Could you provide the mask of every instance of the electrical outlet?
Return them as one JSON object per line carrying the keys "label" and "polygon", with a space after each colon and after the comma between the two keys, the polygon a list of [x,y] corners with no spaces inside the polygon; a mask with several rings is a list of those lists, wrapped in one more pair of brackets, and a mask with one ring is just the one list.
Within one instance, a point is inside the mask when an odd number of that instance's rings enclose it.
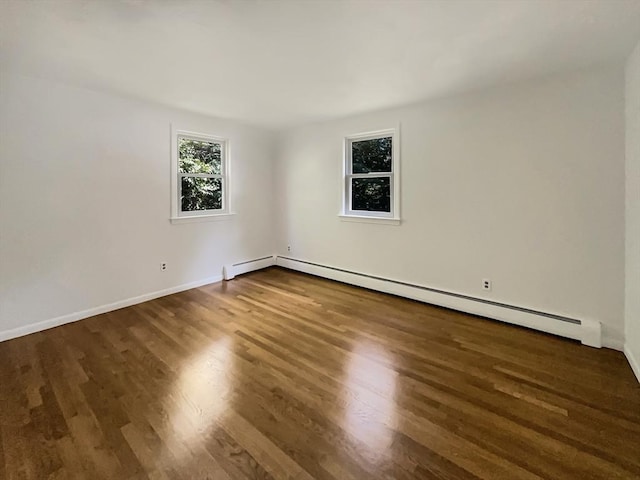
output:
{"label": "electrical outlet", "polygon": [[492,287],[492,283],[490,279],[483,279],[482,282],[482,289],[486,291],[491,291]]}
{"label": "electrical outlet", "polygon": [[287,252],[291,253],[289,252],[291,252],[291,247],[289,244],[287,247]]}
{"label": "electrical outlet", "polygon": [[160,265],[160,270],[162,271],[166,271],[167,269],[167,263],[165,262],[161,262]]}

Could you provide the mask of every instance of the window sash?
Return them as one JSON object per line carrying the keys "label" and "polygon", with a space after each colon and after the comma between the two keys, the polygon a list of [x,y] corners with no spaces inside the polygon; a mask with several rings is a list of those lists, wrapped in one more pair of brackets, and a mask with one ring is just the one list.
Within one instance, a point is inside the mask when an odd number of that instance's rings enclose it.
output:
{"label": "window sash", "polygon": [[389,176],[393,177],[393,172],[369,172],[371,173],[353,174],[348,174],[345,176],[352,178],[366,178],[385,177],[389,177]]}
{"label": "window sash", "polygon": [[192,174],[180,171],[180,152],[179,154],[180,142],[182,140],[190,140],[207,143],[216,144],[220,146],[220,171],[222,176],[226,175],[226,141],[212,140],[211,138],[201,137],[194,135],[187,135],[181,134],[177,136],[177,146],[176,144],[177,152],[177,164],[178,174],[185,175],[219,175],[217,174]]}
{"label": "window sash", "polygon": [[[347,152],[347,168],[346,175],[358,176],[383,175],[393,174],[395,165],[395,157],[394,153],[395,141],[395,136],[391,134],[375,135],[371,135],[348,139]],[[391,171],[385,172],[375,172],[361,173],[359,174],[353,173],[353,143],[363,141],[383,138],[387,138],[391,136],[392,141],[391,158]]]}
{"label": "window sash", "polygon": [[[179,173],[177,181],[178,197],[177,199],[178,203],[178,211],[181,216],[195,216],[210,213],[217,213],[224,212],[226,208],[226,180],[223,175],[211,174],[185,174]],[[212,178],[221,180],[221,209],[186,210],[182,210],[182,177],[203,178]]]}
{"label": "window sash", "polygon": [[[376,173],[358,174],[348,174],[344,177],[346,182],[345,187],[347,194],[347,215],[364,216],[387,217],[393,217],[394,211],[394,173],[386,173],[374,172]],[[366,178],[370,179],[377,178],[389,178],[390,208],[390,212],[383,211],[361,210],[357,210],[353,209],[353,184],[352,180],[357,178]]]}
{"label": "window sash", "polygon": [[178,177],[186,177],[207,178],[217,178],[224,179],[224,175],[217,174],[213,174],[191,173],[178,173]]}

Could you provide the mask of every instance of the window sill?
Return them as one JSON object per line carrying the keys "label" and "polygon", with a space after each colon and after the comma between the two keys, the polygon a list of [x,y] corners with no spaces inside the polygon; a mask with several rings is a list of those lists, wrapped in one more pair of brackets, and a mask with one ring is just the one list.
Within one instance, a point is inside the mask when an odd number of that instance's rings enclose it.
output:
{"label": "window sill", "polygon": [[401,219],[399,218],[378,217],[368,216],[360,216],[340,214],[339,216],[341,221],[349,222],[364,223],[380,224],[385,225],[396,225],[396,226],[401,224]]}
{"label": "window sill", "polygon": [[171,217],[169,221],[173,224],[192,223],[206,222],[219,221],[223,221],[232,219],[235,213],[226,213],[222,214],[195,215],[191,216]]}

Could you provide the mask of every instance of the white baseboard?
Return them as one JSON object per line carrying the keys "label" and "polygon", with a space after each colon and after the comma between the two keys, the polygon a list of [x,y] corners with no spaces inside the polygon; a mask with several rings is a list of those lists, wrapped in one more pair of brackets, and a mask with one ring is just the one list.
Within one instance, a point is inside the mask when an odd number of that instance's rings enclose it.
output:
{"label": "white baseboard", "polygon": [[624,347],[624,353],[638,381],[640,382],[640,359],[636,358],[629,346],[625,344]]}
{"label": "white baseboard", "polygon": [[149,293],[112,303],[77,312],[61,316],[55,318],[0,332],[0,341],[3,341],[56,327],[62,325],[80,320],[104,313],[130,306],[165,296],[205,285],[222,281],[222,276],[213,276],[197,281]]}
{"label": "white baseboard", "polygon": [[272,255],[245,262],[230,265],[223,267],[223,275],[215,276],[138,296],[112,303],[77,312],[8,330],[0,331],[0,342],[63,325],[104,313],[123,308],[172,294],[209,284],[231,279],[241,274],[275,265],[276,257]]}
{"label": "white baseboard", "polygon": [[537,312],[527,309],[476,299],[460,294],[445,292],[404,282],[382,278],[282,256],[278,256],[275,261],[278,266],[378,291],[405,297],[423,302],[526,327],[564,337],[581,341],[583,344],[598,348],[602,347],[601,322],[593,320],[573,320],[541,312]]}
{"label": "white baseboard", "polygon": [[253,271],[267,268],[276,264],[276,256],[272,255],[248,261],[224,266],[223,271],[223,276],[224,280],[232,280],[235,276]]}

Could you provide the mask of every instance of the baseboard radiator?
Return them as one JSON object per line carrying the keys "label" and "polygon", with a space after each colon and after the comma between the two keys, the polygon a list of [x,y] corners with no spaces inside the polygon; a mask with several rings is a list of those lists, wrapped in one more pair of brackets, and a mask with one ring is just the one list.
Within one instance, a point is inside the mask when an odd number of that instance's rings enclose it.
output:
{"label": "baseboard radiator", "polygon": [[602,346],[601,322],[593,320],[580,320],[501,303],[460,294],[361,273],[278,255],[274,263],[278,266],[362,287],[460,311],[530,328],[579,341],[585,345],[598,348]]}
{"label": "baseboard radiator", "polygon": [[276,264],[276,256],[267,256],[263,257],[238,263],[226,265],[223,268],[223,280],[232,280],[235,276],[253,271],[266,268]]}

